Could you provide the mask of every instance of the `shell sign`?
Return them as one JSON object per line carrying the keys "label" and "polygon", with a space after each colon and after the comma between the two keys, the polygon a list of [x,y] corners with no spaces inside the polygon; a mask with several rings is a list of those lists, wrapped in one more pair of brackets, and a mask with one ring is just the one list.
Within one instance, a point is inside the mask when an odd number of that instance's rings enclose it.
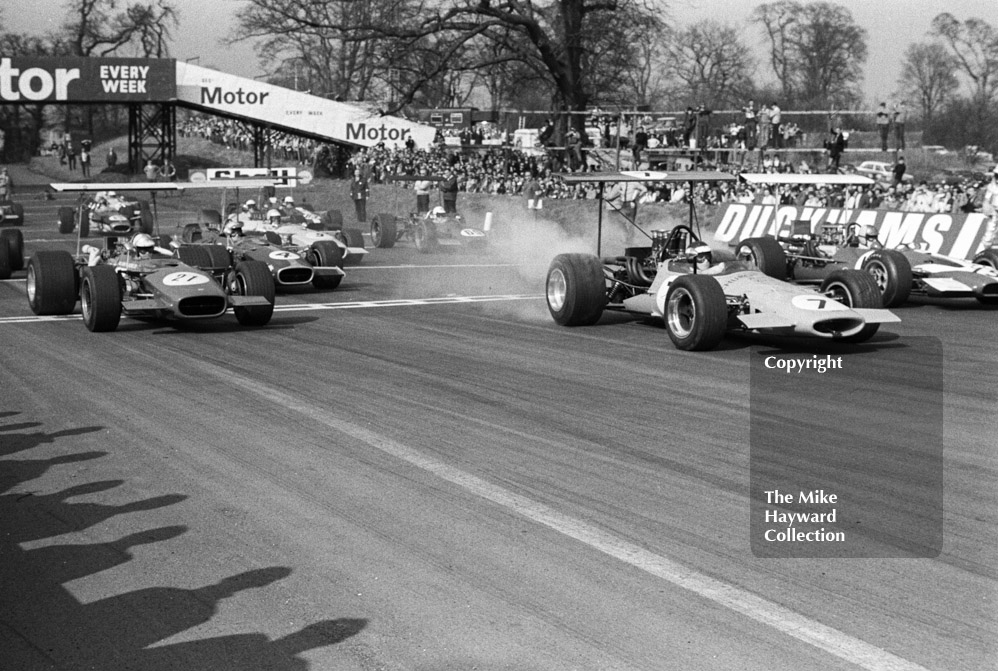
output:
{"label": "shell sign", "polygon": [[97,102],[166,102],[176,97],[175,59],[43,57],[0,58],[0,102],[24,104],[58,102],[74,103]]}

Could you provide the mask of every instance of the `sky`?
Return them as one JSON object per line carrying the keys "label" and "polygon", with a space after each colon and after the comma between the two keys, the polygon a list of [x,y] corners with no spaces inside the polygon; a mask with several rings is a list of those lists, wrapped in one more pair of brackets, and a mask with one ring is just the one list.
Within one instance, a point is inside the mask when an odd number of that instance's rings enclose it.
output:
{"label": "sky", "polygon": [[[855,22],[868,31],[868,57],[865,65],[864,96],[871,107],[882,100],[891,100],[900,72],[903,55],[909,44],[926,40],[932,18],[943,12],[951,12],[960,22],[969,18],[982,18],[998,28],[998,0],[831,0],[850,11]],[[180,26],[175,30],[171,55],[179,60],[193,59],[196,64],[251,78],[265,73],[250,44],[242,43],[230,46],[223,43],[235,27],[234,15],[245,2],[241,0],[172,0],[180,15]],[[651,0],[665,6],[667,16],[673,25],[685,26],[707,19],[742,28],[744,42],[755,50],[761,71],[766,69],[766,48],[760,28],[750,22],[751,12],[764,0]],[[60,25],[64,19],[66,0],[3,0],[0,4],[0,20],[7,31],[41,34]]]}

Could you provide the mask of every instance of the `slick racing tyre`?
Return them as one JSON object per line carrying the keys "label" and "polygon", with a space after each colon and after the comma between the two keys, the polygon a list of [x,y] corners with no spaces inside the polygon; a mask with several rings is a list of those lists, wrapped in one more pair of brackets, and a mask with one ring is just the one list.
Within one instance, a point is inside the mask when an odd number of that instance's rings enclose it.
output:
{"label": "slick racing tyre", "polygon": [[559,254],[552,262],[547,275],[546,284],[546,298],[549,310],[555,322],[563,326],[586,326],[595,324],[600,318],[607,303],[606,280],[602,263],[596,256],[585,254]]}
{"label": "slick racing tyre", "polygon": [[99,265],[83,268],[80,290],[81,309],[84,322],[90,332],[110,332],[116,329],[120,321],[122,305],[122,294],[120,282],[117,274],[111,266]]}
{"label": "slick racing tyre", "polygon": [[[314,266],[336,267],[342,270],[343,264],[343,249],[333,241],[323,240],[314,242],[305,258]],[[343,275],[327,276],[320,276],[316,274],[313,278],[312,283],[315,288],[321,290],[332,290],[340,285]]]}
{"label": "slick racing tyre", "polygon": [[6,241],[0,241],[0,280],[5,280],[10,278],[12,273],[11,261],[10,257],[11,255],[9,246],[6,243]]}
{"label": "slick racing tyre", "polygon": [[909,298],[912,287],[912,272],[910,262],[903,254],[895,250],[883,249],[868,253],[862,263],[861,268],[873,277],[882,295],[882,307],[889,308],[904,304]]}
{"label": "slick racing tyre", "polygon": [[672,282],[666,297],[664,315],[667,332],[677,349],[689,351],[698,351],[714,349],[721,342],[727,327],[727,304],[723,290],[717,280],[713,277],[702,275],[684,275]]}
{"label": "slick racing tyre", "polygon": [[739,260],[757,269],[766,275],[784,281],[788,276],[786,252],[775,238],[769,237],[747,238],[740,242],[736,250],[736,256]]}
{"label": "slick racing tyre", "polygon": [[984,249],[973,257],[973,262],[982,265],[988,266],[992,268],[998,269],[998,248],[992,247],[993,248]]}
{"label": "slick racing tyre", "polygon": [[389,248],[393,247],[397,239],[397,224],[394,215],[381,213],[372,217],[370,231],[373,245],[378,248]]}
{"label": "slick racing tyre", "polygon": [[24,268],[23,234],[19,229],[5,229],[0,232],[0,246],[6,246],[9,253],[9,266],[11,271],[18,271]]}
{"label": "slick racing tyre", "polygon": [[77,276],[75,264],[71,254],[65,251],[43,250],[34,253],[28,262],[27,270],[26,289],[30,307],[36,315],[64,315],[73,312],[77,298]]}
{"label": "slick racing tyre", "polygon": [[234,313],[239,323],[244,326],[265,326],[273,316],[276,289],[272,273],[265,263],[258,261],[247,261],[236,264],[234,282],[234,292],[244,296],[264,296],[269,302],[268,306],[254,306],[234,307]]}
{"label": "slick racing tyre", "polygon": [[[879,288],[872,275],[864,271],[846,269],[832,272],[822,283],[820,289],[822,293],[851,308],[874,308],[879,309],[883,307],[883,299]],[[867,324],[856,334],[836,339],[841,342],[848,342],[859,343],[870,339],[879,330],[879,324]]]}
{"label": "slick racing tyre", "polygon": [[72,207],[59,207],[58,214],[59,232],[62,234],[71,234],[75,228],[75,213]]}

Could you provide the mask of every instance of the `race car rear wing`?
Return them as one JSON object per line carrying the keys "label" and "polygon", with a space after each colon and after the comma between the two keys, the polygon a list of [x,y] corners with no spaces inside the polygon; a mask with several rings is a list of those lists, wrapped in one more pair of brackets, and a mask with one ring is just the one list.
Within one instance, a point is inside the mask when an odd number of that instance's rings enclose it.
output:
{"label": "race car rear wing", "polygon": [[[603,208],[606,184],[642,182],[651,183],[689,183],[694,184],[702,182],[733,182],[738,179],[734,174],[718,171],[627,171],[564,173],[556,174],[567,184],[598,183],[597,195],[598,203],[597,256],[602,257],[601,251],[603,216]],[[634,211],[628,214],[612,203],[607,203],[631,225],[651,240],[651,235],[636,224],[636,211],[637,203],[634,202]],[[689,222],[691,229],[695,229],[698,237],[702,237],[699,230],[699,225],[696,215],[694,199],[689,198]]]}
{"label": "race car rear wing", "polygon": [[819,185],[873,185],[877,181],[863,175],[855,174],[814,174],[792,173],[742,173],[738,176],[744,181],[751,184],[760,184]]}

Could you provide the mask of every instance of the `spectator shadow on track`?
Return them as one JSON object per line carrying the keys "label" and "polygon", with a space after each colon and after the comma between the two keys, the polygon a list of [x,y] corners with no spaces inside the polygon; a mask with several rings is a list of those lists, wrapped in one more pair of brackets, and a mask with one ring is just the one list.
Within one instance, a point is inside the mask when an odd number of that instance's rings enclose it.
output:
{"label": "spectator shadow on track", "polygon": [[[150,647],[177,634],[210,621],[218,611],[219,604],[245,590],[264,588],[292,574],[289,567],[269,567],[232,575],[205,586],[190,589],[161,586],[132,590],[83,604],[64,584],[142,559],[132,554],[136,546],[168,542],[187,532],[186,525],[166,526],[132,533],[107,543],[57,544],[28,548],[22,545],[94,527],[119,514],[169,507],[188,498],[179,494],[156,496],[119,505],[69,501],[75,497],[99,495],[123,484],[121,480],[104,480],[73,486],[47,495],[24,490],[0,495],[0,643],[4,669],[107,669],[134,668],[146,671],[204,668],[216,670],[274,669],[284,671],[309,668],[306,661],[297,656],[307,650],[337,643],[361,631],[368,622],[349,619],[316,622],[284,637],[272,640],[263,634],[249,633]],[[9,473],[16,485],[40,478],[52,465],[94,458],[103,454],[89,452],[33,462],[0,459],[0,473]],[[84,430],[22,436],[18,450],[88,432]],[[149,567],[138,566],[133,574],[143,576]],[[19,427],[33,429],[39,424],[22,422]],[[11,424],[0,428],[10,432]]]}

